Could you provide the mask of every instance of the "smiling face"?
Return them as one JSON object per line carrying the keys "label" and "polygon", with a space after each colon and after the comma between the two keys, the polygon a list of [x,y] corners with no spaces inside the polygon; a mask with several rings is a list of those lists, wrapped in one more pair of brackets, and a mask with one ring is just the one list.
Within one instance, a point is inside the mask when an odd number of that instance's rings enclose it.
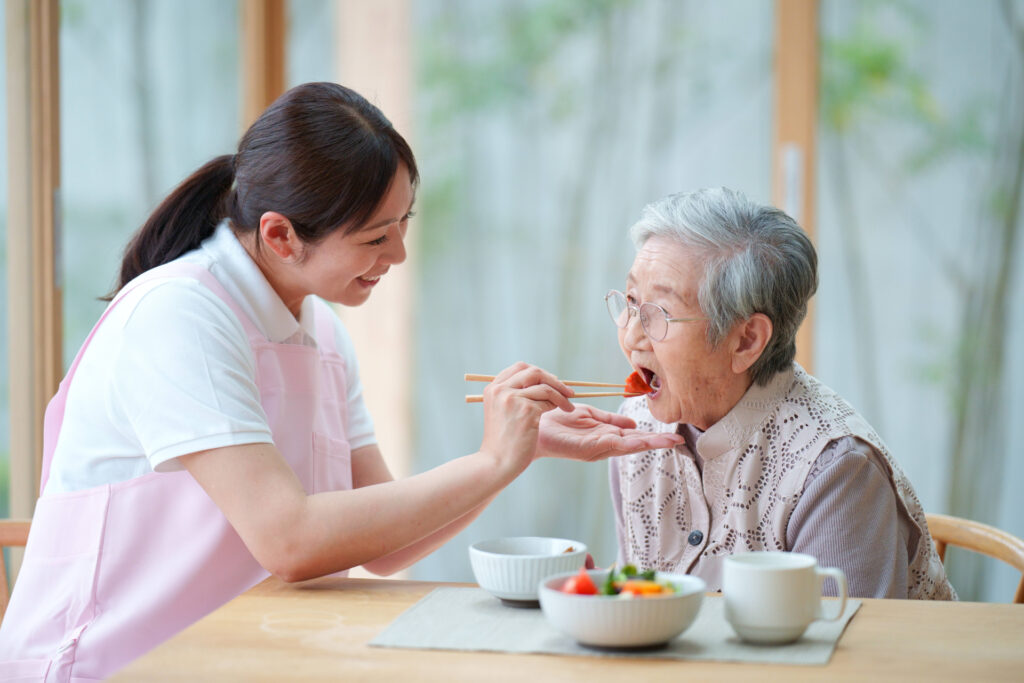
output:
{"label": "smiling face", "polygon": [[[634,369],[644,375],[655,391],[646,396],[652,416],[664,423],[690,423],[704,430],[720,420],[741,398],[751,384],[744,363],[737,364],[736,351],[742,347],[743,324],[737,324],[722,343],[714,348],[707,342],[707,321],[671,323],[664,341],[653,341],[645,334],[637,316],[633,316],[626,327],[619,329],[620,346]],[[705,269],[700,254],[666,237],[650,237],[639,251],[629,272],[625,293],[630,302],[637,305],[648,302],[660,305],[671,318],[703,317],[698,301],[698,292]]]}
{"label": "smiling face", "polygon": [[328,236],[311,250],[301,266],[309,286],[309,292],[329,301],[349,306],[358,306],[367,300],[372,290],[391,266],[403,262],[406,257],[404,242],[414,198],[414,193],[407,168],[401,163],[383,200],[364,228],[348,234],[339,229]]}
{"label": "smiling face", "polygon": [[348,306],[359,306],[367,300],[372,290],[393,265],[403,262],[406,257],[404,242],[414,196],[414,191],[407,168],[401,163],[381,204],[361,229],[346,234],[342,229],[335,230],[314,246],[303,243],[295,235],[286,221],[278,228],[261,226],[264,242],[279,259],[259,258],[258,263],[271,284],[294,315],[298,316],[302,301],[308,294],[316,295],[328,301]]}

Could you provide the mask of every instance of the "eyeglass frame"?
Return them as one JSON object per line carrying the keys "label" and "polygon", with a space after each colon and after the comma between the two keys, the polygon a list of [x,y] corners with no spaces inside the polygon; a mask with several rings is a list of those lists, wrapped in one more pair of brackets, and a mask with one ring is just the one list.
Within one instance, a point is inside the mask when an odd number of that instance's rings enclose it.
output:
{"label": "eyeglass frame", "polygon": [[[668,325],[666,324],[666,333],[660,338],[655,338],[650,332],[640,310],[645,306],[653,307],[661,313],[666,323],[678,322],[696,322],[709,320],[709,317],[698,317],[672,318],[661,305],[651,302],[646,302],[638,304],[630,302],[628,296],[620,290],[610,289],[605,296],[606,309],[618,329],[624,329],[629,326],[629,322],[634,316],[639,319],[644,333],[653,341],[663,341],[668,335]],[[627,317],[625,323],[621,325],[613,315],[609,305],[609,299],[615,294],[620,295],[626,304]]]}

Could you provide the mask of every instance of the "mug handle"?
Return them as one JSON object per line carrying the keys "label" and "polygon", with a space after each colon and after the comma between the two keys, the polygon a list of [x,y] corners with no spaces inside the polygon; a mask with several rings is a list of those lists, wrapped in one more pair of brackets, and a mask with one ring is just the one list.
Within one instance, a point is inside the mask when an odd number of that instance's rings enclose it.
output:
{"label": "mug handle", "polygon": [[848,595],[847,583],[845,575],[840,569],[831,567],[823,568],[817,567],[816,572],[820,580],[819,589],[823,587],[825,578],[831,576],[836,582],[840,591],[840,602],[838,610],[833,616],[826,616],[822,601],[819,600],[816,619],[828,621],[836,621],[844,614]]}

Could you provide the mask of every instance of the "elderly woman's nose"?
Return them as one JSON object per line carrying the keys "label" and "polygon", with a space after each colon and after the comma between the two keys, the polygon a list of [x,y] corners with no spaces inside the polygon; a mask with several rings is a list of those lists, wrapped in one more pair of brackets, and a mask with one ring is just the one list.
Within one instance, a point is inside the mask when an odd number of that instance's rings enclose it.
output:
{"label": "elderly woman's nose", "polygon": [[629,316],[624,329],[624,340],[629,346],[634,347],[639,346],[647,341],[647,335],[642,325],[639,314],[637,313]]}

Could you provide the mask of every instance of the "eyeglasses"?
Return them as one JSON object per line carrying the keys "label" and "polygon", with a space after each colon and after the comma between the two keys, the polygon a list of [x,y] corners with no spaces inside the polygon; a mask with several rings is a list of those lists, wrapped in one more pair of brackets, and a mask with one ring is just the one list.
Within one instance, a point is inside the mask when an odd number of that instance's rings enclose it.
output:
{"label": "eyeglasses", "polygon": [[606,294],[605,299],[609,314],[618,328],[625,328],[634,315],[638,315],[643,329],[647,336],[654,341],[663,341],[668,334],[668,323],[675,322],[695,322],[709,319],[705,317],[670,318],[668,314],[661,306],[649,302],[637,305],[629,302],[624,292],[612,289]]}

